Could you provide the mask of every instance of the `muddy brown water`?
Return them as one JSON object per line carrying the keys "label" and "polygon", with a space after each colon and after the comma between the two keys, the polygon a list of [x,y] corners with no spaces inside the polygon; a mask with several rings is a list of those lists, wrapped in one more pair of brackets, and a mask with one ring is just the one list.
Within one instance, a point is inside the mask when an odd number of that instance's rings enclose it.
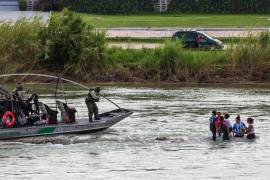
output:
{"label": "muddy brown water", "polygon": [[[64,135],[53,137],[30,138],[22,140],[0,142],[0,156],[1,168],[0,179],[82,179],[95,179],[99,180],[106,179],[124,180],[129,179],[154,179],[158,180],[169,179],[175,180],[184,179],[247,179],[257,179],[264,180],[269,179],[270,155],[270,138],[269,134],[270,124],[270,90],[266,88],[234,87],[180,87],[176,86],[164,87],[105,86],[103,93],[123,107],[134,110],[133,115],[105,131],[86,135]],[[250,116],[255,118],[255,128],[258,138],[252,142],[245,139],[235,139],[228,142],[212,142],[208,128],[209,114],[214,109],[230,113],[232,120],[239,112],[243,119]],[[77,118],[87,115],[87,111],[84,102],[84,91],[71,92],[81,96],[74,96],[67,100],[75,106],[80,113]],[[115,108],[103,99],[99,104],[101,112]],[[51,105],[55,101],[49,96],[43,96],[43,100]]]}

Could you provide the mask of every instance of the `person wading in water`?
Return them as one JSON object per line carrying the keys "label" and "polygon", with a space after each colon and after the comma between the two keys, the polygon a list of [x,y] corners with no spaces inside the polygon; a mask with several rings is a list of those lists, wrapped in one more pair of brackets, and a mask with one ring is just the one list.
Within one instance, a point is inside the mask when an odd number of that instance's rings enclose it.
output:
{"label": "person wading in water", "polygon": [[216,128],[215,124],[217,120],[217,112],[216,111],[212,111],[212,115],[209,119],[210,123],[210,130],[212,133],[212,138],[214,142],[216,139]]}
{"label": "person wading in water", "polygon": [[100,87],[96,87],[95,89],[90,89],[88,95],[85,100],[88,110],[89,120],[89,122],[93,122],[92,116],[93,116],[94,113],[94,118],[95,120],[99,120],[100,118],[98,116],[98,108],[96,104],[97,101],[98,103],[100,96]]}

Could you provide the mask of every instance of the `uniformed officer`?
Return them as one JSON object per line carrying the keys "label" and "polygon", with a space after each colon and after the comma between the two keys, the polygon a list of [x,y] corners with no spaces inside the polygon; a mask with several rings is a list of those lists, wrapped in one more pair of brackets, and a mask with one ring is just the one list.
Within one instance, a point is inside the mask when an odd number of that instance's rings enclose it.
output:
{"label": "uniformed officer", "polygon": [[96,87],[95,89],[90,89],[88,95],[85,100],[88,110],[89,120],[89,122],[93,122],[92,116],[93,116],[94,113],[94,118],[95,120],[99,120],[100,118],[98,116],[98,108],[96,104],[97,101],[98,103],[100,96],[100,87]]}
{"label": "uniformed officer", "polygon": [[23,90],[23,85],[20,83],[18,83],[16,87],[13,91],[15,95],[16,96],[22,100],[23,98],[23,92],[22,94]]}

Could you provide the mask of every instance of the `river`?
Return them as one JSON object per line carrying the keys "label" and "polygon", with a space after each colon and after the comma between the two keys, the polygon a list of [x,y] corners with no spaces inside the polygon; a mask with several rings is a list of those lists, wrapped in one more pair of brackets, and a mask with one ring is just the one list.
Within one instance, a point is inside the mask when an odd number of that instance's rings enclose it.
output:
{"label": "river", "polygon": [[[70,135],[42,138],[31,138],[8,142],[4,141],[0,142],[0,160],[1,164],[0,179],[31,179],[35,180],[42,179],[56,179],[63,180],[67,179],[94,180],[112,179],[117,180],[153,179],[157,180],[202,179],[253,179],[268,180],[270,175],[270,138],[269,134],[270,124],[270,92],[269,88],[249,87],[195,87],[161,86],[140,87],[128,86],[105,86],[103,93],[123,107],[134,110],[133,115],[112,127],[102,132],[85,135]],[[232,121],[239,112],[243,119],[250,116],[255,118],[255,129],[257,136],[257,140],[236,139],[226,142],[218,141],[212,143],[208,126],[210,113],[214,109],[230,113]],[[68,98],[69,102],[75,105],[81,116],[88,115],[84,102],[83,96]],[[101,113],[114,107],[102,99],[99,105]],[[52,103],[53,99],[49,97],[43,97],[45,102]],[[75,92],[80,94],[85,92]]]}

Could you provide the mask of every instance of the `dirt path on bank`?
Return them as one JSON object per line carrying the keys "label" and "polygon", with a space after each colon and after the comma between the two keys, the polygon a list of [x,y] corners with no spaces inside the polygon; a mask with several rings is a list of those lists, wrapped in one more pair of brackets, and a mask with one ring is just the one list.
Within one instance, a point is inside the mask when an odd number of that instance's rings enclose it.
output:
{"label": "dirt path on bank", "polygon": [[152,49],[162,47],[164,46],[164,44],[158,43],[136,43],[120,42],[109,42],[108,45],[109,48],[118,47],[118,48],[129,49],[144,49],[142,48]]}
{"label": "dirt path on bank", "polygon": [[270,27],[253,28],[247,29],[249,28],[198,28],[190,29],[184,28],[178,27],[180,28],[175,27],[177,28],[120,28],[100,29],[107,32],[108,37],[123,37],[144,38],[154,38],[171,37],[176,31],[181,30],[197,30],[205,33],[213,37],[246,37],[251,34],[257,34],[264,31],[270,31]]}

